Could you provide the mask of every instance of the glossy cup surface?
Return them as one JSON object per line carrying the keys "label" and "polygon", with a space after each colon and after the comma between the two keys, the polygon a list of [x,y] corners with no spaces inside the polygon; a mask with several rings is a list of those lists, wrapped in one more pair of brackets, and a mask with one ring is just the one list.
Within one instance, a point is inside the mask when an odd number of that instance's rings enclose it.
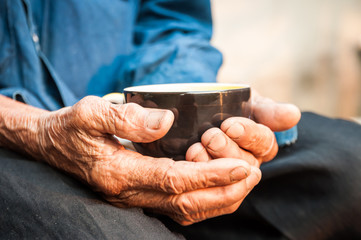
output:
{"label": "glossy cup surface", "polygon": [[233,116],[250,117],[251,111],[251,103],[250,99],[251,93],[249,85],[238,84],[206,83],[191,83],[189,84],[173,84],[151,85],[126,88],[124,92],[126,104],[132,102],[148,108],[154,108],[169,109],[174,113],[175,119],[173,125],[167,134],[163,138],[151,143],[134,143],[135,148],[142,154],[155,157],[168,157],[177,160],[181,160],[185,159],[185,154],[188,148],[193,144],[200,141],[202,134],[210,128],[220,126],[223,120]]}

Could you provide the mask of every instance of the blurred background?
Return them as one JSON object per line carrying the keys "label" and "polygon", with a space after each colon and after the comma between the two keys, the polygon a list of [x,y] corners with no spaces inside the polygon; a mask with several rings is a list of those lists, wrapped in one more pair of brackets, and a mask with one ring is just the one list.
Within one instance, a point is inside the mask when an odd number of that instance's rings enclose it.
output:
{"label": "blurred background", "polygon": [[244,0],[212,0],[214,27],[213,45],[217,47],[224,55],[224,64],[219,73],[218,82],[240,82],[249,84],[261,93],[278,101],[294,103],[304,111],[313,111],[331,117],[354,118],[361,117],[361,0],[260,0],[256,1]]}

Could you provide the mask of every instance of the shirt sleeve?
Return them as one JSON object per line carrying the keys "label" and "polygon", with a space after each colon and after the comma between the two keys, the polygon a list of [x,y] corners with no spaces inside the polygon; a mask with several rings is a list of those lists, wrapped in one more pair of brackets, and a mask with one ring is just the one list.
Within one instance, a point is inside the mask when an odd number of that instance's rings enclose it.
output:
{"label": "shirt sleeve", "polygon": [[117,90],[122,91],[124,87],[134,85],[185,82],[214,82],[219,68],[222,62],[222,56],[220,52],[210,45],[210,41],[212,34],[212,24],[211,9],[209,0],[198,0],[194,1],[184,0],[143,0],[138,10],[138,15],[135,28],[134,39],[135,48],[134,52],[124,64],[120,72],[120,79]]}

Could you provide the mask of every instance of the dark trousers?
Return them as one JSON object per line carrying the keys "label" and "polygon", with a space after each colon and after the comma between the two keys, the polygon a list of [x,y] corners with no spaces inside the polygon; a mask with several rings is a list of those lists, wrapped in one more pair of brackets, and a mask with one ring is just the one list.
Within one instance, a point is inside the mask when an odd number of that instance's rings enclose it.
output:
{"label": "dark trousers", "polygon": [[361,239],[361,125],[347,121],[327,118],[310,113],[303,113],[299,126],[299,140],[292,146],[281,149],[276,159],[261,166],[263,178],[235,213],[210,219],[187,227],[180,226],[166,217],[151,215],[140,209],[119,209],[105,202],[96,194],[74,179],[44,164],[29,160],[22,156],[4,149],[0,149],[0,239],[175,239],[184,237],[188,239]]}

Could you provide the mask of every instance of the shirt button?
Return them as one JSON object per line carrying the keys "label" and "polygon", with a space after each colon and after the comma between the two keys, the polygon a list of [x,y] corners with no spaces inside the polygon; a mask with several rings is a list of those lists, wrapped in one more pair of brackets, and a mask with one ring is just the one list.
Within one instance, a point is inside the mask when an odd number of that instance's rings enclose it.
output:
{"label": "shirt button", "polygon": [[37,34],[33,33],[32,38],[34,43],[38,43],[39,42],[39,38]]}

